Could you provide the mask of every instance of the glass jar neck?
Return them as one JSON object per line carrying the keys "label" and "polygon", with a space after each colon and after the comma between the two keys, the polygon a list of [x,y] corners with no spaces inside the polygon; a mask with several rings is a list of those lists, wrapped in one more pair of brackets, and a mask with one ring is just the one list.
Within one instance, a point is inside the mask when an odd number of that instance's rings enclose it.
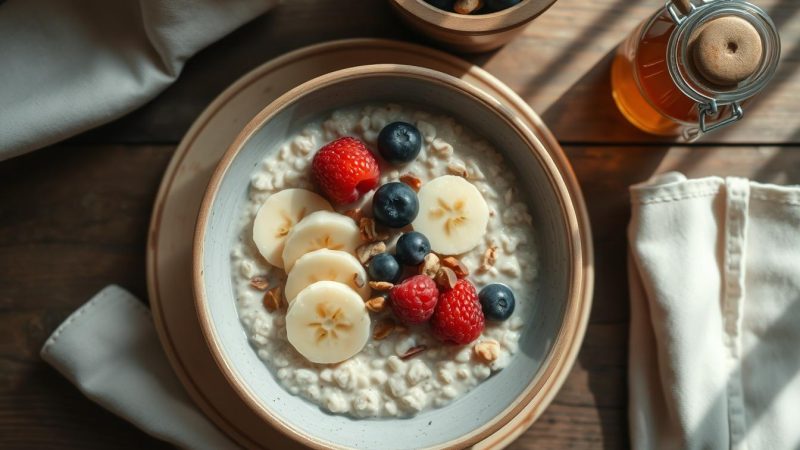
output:
{"label": "glass jar neck", "polygon": [[[755,95],[767,85],[776,71],[780,53],[780,39],[775,25],[766,13],[760,8],[743,0],[711,0],[694,7],[688,14],[682,16],[671,2],[667,4],[667,10],[677,26],[670,37],[667,50],[667,60],[669,73],[676,85],[684,94],[701,104],[713,103],[720,106],[741,102]],[[718,86],[699,74],[692,61],[690,38],[698,28],[714,19],[731,16],[741,18],[750,23],[759,34],[762,45],[762,57],[758,68],[747,78],[732,86]]]}

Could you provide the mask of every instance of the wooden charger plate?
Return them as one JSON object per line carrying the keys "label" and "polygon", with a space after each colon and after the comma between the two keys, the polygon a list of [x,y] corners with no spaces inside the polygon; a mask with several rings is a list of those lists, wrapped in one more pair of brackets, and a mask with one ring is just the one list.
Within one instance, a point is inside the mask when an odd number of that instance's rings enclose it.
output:
{"label": "wooden charger plate", "polygon": [[527,406],[508,424],[472,448],[502,448],[510,443],[530,426],[552,399],[568,374],[581,343],[589,314],[593,280],[591,239],[586,210],[576,179],[558,143],[536,114],[504,84],[483,70],[453,56],[420,46],[380,39],[348,39],[310,46],[289,53],[260,66],[244,76],[219,95],[196,120],[179,145],[165,173],[155,203],[150,226],[147,253],[147,272],[150,303],[157,331],[171,365],[190,396],[201,410],[222,430],[240,445],[249,448],[301,448],[298,444],[263,422],[245,403],[226,381],[205,344],[195,310],[191,282],[192,241],[196,218],[206,186],[218,161],[244,125],[264,107],[286,91],[308,80],[335,70],[366,64],[393,63],[415,65],[438,70],[463,79],[493,96],[517,113],[540,138],[560,169],[578,211],[582,238],[586,275],[578,297],[579,321],[570,324],[568,352],[556,367],[550,367],[552,381],[542,401]]}

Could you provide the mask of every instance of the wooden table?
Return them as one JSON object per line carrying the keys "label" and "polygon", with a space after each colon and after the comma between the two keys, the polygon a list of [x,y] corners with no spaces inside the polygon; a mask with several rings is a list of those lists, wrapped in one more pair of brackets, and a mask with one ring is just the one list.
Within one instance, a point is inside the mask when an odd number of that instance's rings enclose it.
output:
{"label": "wooden table", "polygon": [[[115,282],[146,300],[144,264],[146,233],[153,200],[162,174],[178,141],[199,112],[225,87],[253,67],[280,54],[305,45],[338,38],[372,36],[420,41],[395,20],[386,2],[377,0],[324,1],[291,0],[198,54],[187,65],[179,80],[151,103],[120,120],[65,142],[0,164],[0,448],[78,447],[83,448],[133,448],[164,446],[89,401],[37,356],[40,346],[62,320],[102,287]],[[659,0],[562,0],[528,27],[526,33],[499,51],[468,57],[510,85],[540,113],[562,143],[582,184],[592,221],[596,253],[596,285],[592,316],[581,354],[563,389],[541,419],[510,448],[627,448],[626,374],[628,311],[625,230],[629,215],[627,186],[664,170],[680,170],[692,177],[716,174],[746,176],[762,182],[800,183],[800,4],[792,0],[759,0],[779,25],[783,41],[782,64],[772,85],[747,112],[744,121],[687,148],[639,132],[626,123],[613,105],[609,85],[609,65],[613,49],[635,25],[663,2]]]}

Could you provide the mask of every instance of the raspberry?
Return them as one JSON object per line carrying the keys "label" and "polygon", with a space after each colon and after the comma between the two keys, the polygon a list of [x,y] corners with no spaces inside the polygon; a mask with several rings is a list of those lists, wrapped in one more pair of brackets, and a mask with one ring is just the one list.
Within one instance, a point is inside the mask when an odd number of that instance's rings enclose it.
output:
{"label": "raspberry", "polygon": [[422,323],[428,320],[434,312],[436,306],[439,293],[435,282],[430,278],[424,275],[417,275],[407,279],[402,283],[393,287],[390,292],[390,296],[392,309],[397,318],[407,324],[415,324]]}
{"label": "raspberry", "polygon": [[378,163],[373,155],[363,142],[353,137],[342,137],[325,145],[315,154],[312,164],[312,174],[321,191],[329,200],[339,204],[345,204],[354,202],[363,194],[377,187],[379,182],[380,172]]}
{"label": "raspberry", "polygon": [[431,324],[434,335],[442,341],[462,345],[468,344],[480,336],[484,328],[484,317],[475,286],[469,281],[461,278],[452,289],[440,294],[437,305],[431,320]]}

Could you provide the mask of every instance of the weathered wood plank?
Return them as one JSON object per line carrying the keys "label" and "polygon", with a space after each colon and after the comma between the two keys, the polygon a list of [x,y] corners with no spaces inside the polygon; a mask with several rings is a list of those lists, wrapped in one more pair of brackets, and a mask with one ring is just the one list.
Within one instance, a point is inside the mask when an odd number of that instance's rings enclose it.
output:
{"label": "weathered wood plank", "polygon": [[[552,8],[532,23],[522,36],[498,51],[466,58],[481,65],[513,88],[541,114],[560,140],[572,143],[592,144],[613,142],[644,143],[663,140],[640,132],[626,122],[611,99],[609,69],[614,49],[641,20],[663,5],[663,0],[559,0]],[[313,43],[349,37],[383,37],[425,42],[423,38],[413,35],[392,15],[387,2],[374,0],[351,0],[345,8],[338,2],[322,2],[311,0],[293,0],[247,25],[206,49],[190,60],[178,81],[155,100],[127,117],[77,138],[81,142],[114,143],[177,143],[194,119],[213,98],[232,82],[252,68],[287,51]],[[800,3],[780,0],[758,0],[779,26],[783,42],[783,57],[778,74],[770,87],[755,104],[747,108],[744,121],[731,128],[704,138],[705,143],[800,143],[800,19]]]}

